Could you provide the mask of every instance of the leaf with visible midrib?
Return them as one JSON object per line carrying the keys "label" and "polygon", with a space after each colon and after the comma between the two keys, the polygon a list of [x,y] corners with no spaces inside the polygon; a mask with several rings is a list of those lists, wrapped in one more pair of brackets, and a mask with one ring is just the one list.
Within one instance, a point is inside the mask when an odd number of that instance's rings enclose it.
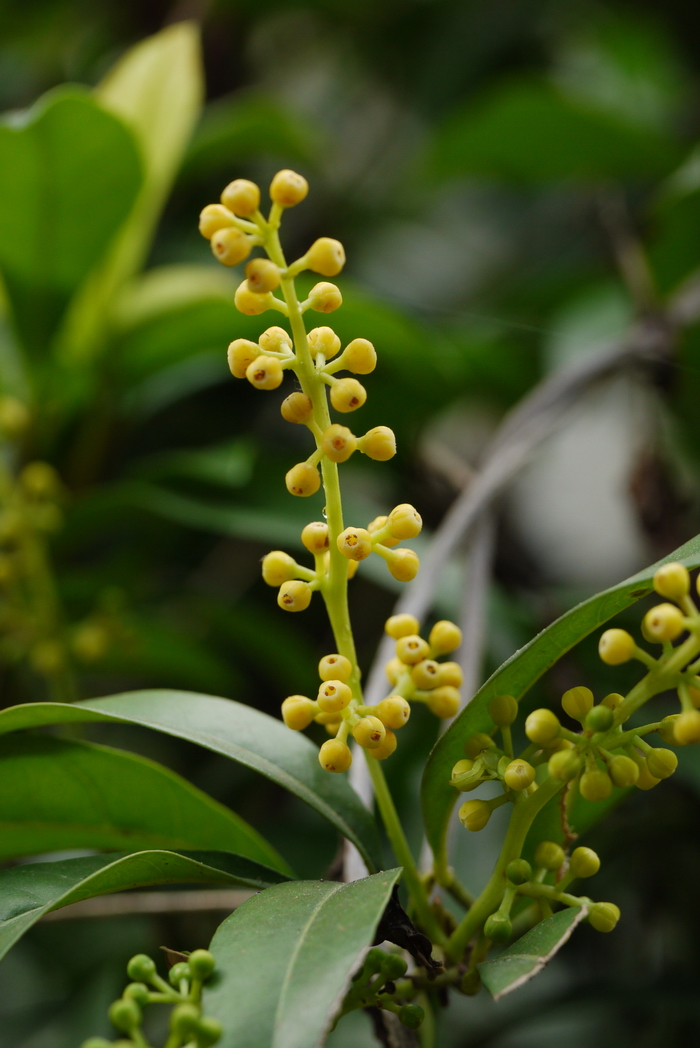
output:
{"label": "leaf with visible midrib", "polygon": [[312,1048],[319,1045],[341,1001],[351,976],[372,939],[401,870],[396,869],[346,884],[310,881],[294,882],[272,888],[242,905],[218,928],[210,947],[217,959],[218,981],[204,991],[204,1011],[218,1018],[225,1030],[219,1048]]}
{"label": "leaf with visible midrib", "polygon": [[358,848],[370,869],[381,868],[379,838],[375,820],[350,785],[346,776],[329,774],[319,764],[317,747],[307,738],[286,728],[283,723],[251,707],[226,699],[180,691],[162,689],[140,691],[71,704],[51,703],[25,704],[0,711],[0,734],[43,725],[87,721],[124,721],[155,729],[191,741],[229,757],[257,771],[302,799],[327,819]]}

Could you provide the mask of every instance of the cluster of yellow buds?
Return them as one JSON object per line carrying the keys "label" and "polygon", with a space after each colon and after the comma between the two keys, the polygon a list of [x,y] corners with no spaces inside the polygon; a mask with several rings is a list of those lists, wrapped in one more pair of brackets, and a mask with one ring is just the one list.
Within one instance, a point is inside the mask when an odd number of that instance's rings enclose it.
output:
{"label": "cluster of yellow buds", "polygon": [[463,678],[461,667],[456,661],[436,661],[460,647],[462,637],[460,627],[447,620],[441,620],[432,627],[427,641],[420,636],[418,620],[413,615],[399,614],[388,618],[384,629],[396,642],[395,655],[386,665],[385,669],[387,677],[395,695],[413,701],[425,703],[435,716],[446,719],[454,717],[460,706],[460,688]]}

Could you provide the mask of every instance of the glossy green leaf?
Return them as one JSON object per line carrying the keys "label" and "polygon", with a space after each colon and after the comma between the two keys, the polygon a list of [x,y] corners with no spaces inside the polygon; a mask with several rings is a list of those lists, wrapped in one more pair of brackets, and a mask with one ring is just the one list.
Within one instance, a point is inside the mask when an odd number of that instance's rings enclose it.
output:
{"label": "glossy green leaf", "polygon": [[652,592],[652,577],[659,566],[670,561],[681,561],[690,569],[700,566],[700,536],[696,536],[671,554],[623,582],[584,601],[556,620],[510,658],[486,682],[433,748],[424,772],[422,786],[422,805],[428,840],[435,853],[441,854],[445,846],[445,836],[451,810],[460,794],[449,783],[452,766],[463,756],[463,742],[475,732],[492,730],[493,724],[487,712],[488,702],[497,694],[512,694],[518,701],[557,660],[581,640],[631,604]]}
{"label": "glossy green leaf", "polygon": [[396,869],[346,884],[318,881],[302,881],[274,887],[246,902],[219,926],[210,946],[217,959],[218,981],[204,992],[204,1006],[208,1014],[216,1016],[224,1027],[220,1048],[312,1048],[321,1044],[353,973],[374,936],[379,921],[401,871]]}
{"label": "glossy green leaf", "polygon": [[587,907],[572,907],[560,911],[538,924],[496,958],[480,963],[478,967],[483,983],[496,1000],[518,988],[540,972],[554,955],[568,940],[576,927],[587,915]]}
{"label": "glossy green leaf", "polygon": [[0,712],[0,734],[47,724],[93,721],[123,721],[148,727],[182,738],[229,757],[262,774],[299,797],[325,817],[359,849],[371,869],[381,867],[376,822],[343,775],[331,775],[320,767],[316,745],[300,733],[291,731],[281,722],[253,708],[227,699],[174,690],[146,690],[71,704],[53,703],[33,703],[8,708]]}
{"label": "glossy green leaf", "polygon": [[102,109],[93,97],[76,87],[52,91],[26,113],[6,119],[0,126],[0,265],[20,338],[26,348],[35,351],[44,349],[73,292],[105,253],[113,237],[130,212],[142,182],[141,164],[135,139],[121,120]]}
{"label": "glossy green leaf", "polygon": [[90,743],[22,733],[0,738],[0,859],[70,848],[117,850],[141,848],[208,849],[234,852],[288,874],[292,872],[276,850],[240,817],[163,766],[139,756]]}
{"label": "glossy green leaf", "polygon": [[84,899],[138,887],[167,884],[197,883],[240,886],[262,889],[284,880],[284,876],[237,855],[208,851],[185,854],[162,850],[149,850],[122,856],[92,856],[45,863],[28,863],[0,871],[0,959],[45,913]]}

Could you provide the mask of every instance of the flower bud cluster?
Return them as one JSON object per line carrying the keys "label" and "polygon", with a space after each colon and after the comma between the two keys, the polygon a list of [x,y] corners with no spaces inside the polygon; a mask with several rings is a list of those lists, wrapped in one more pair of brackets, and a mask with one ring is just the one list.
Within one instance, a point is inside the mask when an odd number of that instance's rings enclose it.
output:
{"label": "flower bud cluster", "polygon": [[367,954],[361,967],[353,976],[350,988],[344,998],[339,1017],[357,1009],[376,1008],[391,1011],[398,1016],[401,1023],[410,1029],[416,1029],[423,1023],[424,1013],[422,1008],[411,1001],[418,991],[410,978],[405,978],[408,966],[403,956],[397,953],[388,953],[381,949],[371,948]]}
{"label": "flower bud cluster", "polygon": [[[449,719],[455,716],[460,706],[460,687],[462,683],[462,673],[460,665],[453,661],[439,661],[442,657],[455,651],[461,644],[461,631],[457,625],[446,620],[434,623],[427,640],[420,637],[418,620],[413,615],[399,614],[388,618],[384,629],[396,642],[394,657],[385,665],[386,674],[393,690],[392,695],[382,701],[386,703],[397,697],[425,704],[436,717]],[[410,524],[409,516],[399,518]],[[397,507],[402,511],[411,507]]]}

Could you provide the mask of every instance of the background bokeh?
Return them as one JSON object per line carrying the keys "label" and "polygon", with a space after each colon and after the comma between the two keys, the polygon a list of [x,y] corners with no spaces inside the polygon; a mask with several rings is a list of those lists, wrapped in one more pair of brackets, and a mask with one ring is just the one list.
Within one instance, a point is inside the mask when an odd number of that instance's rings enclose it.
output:
{"label": "background bokeh", "polygon": [[[24,355],[37,399],[37,422],[22,457],[50,460],[65,484],[65,524],[52,541],[60,594],[72,623],[99,613],[113,632],[105,654],[78,673],[83,697],[161,685],[230,696],[275,714],[284,695],[313,688],[316,660],[334,647],[319,605],[302,616],[283,616],[259,576],[259,559],[270,547],[296,548],[301,525],[322,511],[320,499],[293,500],[284,489],[283,472],[307,453],[304,433],[290,432],[277,411],[286,389],[263,395],[228,375],[224,348],[233,337],[262,331],[257,318],[240,318],[195,220],[233,176],[266,182],[283,165],[303,171],[312,186],[308,200],[285,221],[285,247],[294,258],[319,234],[338,237],[349,255],[337,328],[342,338],[369,337],[380,354],[361,424],[394,427],[401,453],[388,465],[354,461],[343,468],[349,522],[363,524],[398,501],[412,501],[434,530],[505,413],[546,374],[615,343],[641,308],[615,262],[620,229],[643,246],[658,297],[672,293],[700,263],[700,9],[680,1],[554,3],[547,0],[308,0],[152,2],[148,0],[0,0],[0,108],[20,111],[63,82],[95,85],[130,45],[182,18],[201,20],[207,101],[155,234],[146,267],[187,288],[192,266],[209,268],[206,291],[112,333],[102,365],[77,379],[66,396],[61,375],[46,364],[50,339],[39,323],[21,342],[7,320],[0,341],[4,390],[14,354]],[[520,474],[498,506],[498,534],[482,677],[575,601],[637,570],[699,531],[700,334],[693,328],[682,336],[668,368],[621,375],[589,394]],[[651,793],[637,792],[587,839],[604,860],[594,893],[621,905],[624,919],[609,939],[583,927],[544,975],[497,1006],[485,999],[454,999],[443,1020],[440,1044],[454,1048],[547,1048],[556,1044],[654,1048],[691,1043],[700,1032],[695,995],[700,966],[697,878],[700,819],[700,760],[685,754],[680,774]],[[137,949],[203,946],[221,917],[65,921],[39,925],[5,960],[0,981],[0,1045],[15,1048],[70,1048],[105,1029],[105,1008],[121,987],[124,960]],[[230,762],[172,739],[123,727],[91,736],[157,758],[239,812],[265,833],[303,877],[323,876],[338,853],[334,833],[310,809]],[[362,664],[367,669],[398,588],[381,566],[360,569],[350,597]],[[436,723],[418,708],[387,771],[418,847],[417,785]],[[593,639],[561,661],[527,702],[555,704],[564,688],[585,683],[599,695],[624,688],[625,674],[599,665]],[[6,657],[2,672],[2,705],[45,697],[43,679],[24,662]],[[491,826],[460,856],[464,881],[477,888],[498,840]],[[333,1048],[370,1046],[369,1023],[359,1014],[332,1036]],[[438,613],[458,615],[460,594],[455,567],[438,592]],[[632,629],[639,620],[638,607],[624,618]]]}

